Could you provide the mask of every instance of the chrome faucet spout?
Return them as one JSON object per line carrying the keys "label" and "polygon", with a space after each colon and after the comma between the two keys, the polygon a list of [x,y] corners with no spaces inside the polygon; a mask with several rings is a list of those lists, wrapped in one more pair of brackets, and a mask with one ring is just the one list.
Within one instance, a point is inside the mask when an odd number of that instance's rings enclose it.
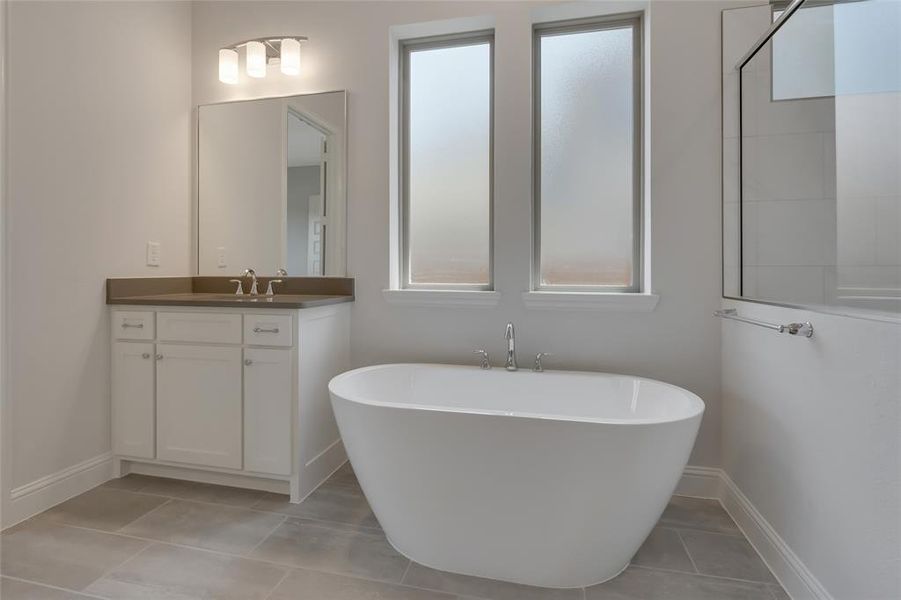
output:
{"label": "chrome faucet spout", "polygon": [[258,283],[257,276],[254,269],[250,268],[245,270],[241,278],[251,277],[252,282],[249,294],[253,296],[259,295],[258,288]]}
{"label": "chrome faucet spout", "polygon": [[515,334],[512,322],[506,324],[505,339],[507,342],[507,353],[505,367],[507,371],[514,371],[518,370],[515,352]]}

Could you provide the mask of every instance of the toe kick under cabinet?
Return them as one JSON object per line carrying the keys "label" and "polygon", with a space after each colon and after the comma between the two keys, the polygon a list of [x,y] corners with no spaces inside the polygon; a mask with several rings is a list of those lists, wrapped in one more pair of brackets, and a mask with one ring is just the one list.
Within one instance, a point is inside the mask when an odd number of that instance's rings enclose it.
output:
{"label": "toe kick under cabinet", "polygon": [[328,396],[327,382],[335,375],[346,370],[349,363],[349,306],[337,305],[292,310],[236,308],[116,306],[111,310],[112,348],[112,447],[120,475],[135,472],[286,492],[295,503],[311,491],[346,459]]}

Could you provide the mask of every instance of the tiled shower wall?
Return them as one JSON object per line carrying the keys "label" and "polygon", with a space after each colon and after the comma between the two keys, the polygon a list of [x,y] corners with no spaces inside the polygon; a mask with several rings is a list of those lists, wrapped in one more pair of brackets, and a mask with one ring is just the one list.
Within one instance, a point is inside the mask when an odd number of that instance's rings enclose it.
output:
{"label": "tiled shower wall", "polygon": [[[724,20],[724,259],[726,295],[800,304],[833,304],[887,310],[896,309],[901,287],[901,96],[895,91],[899,82],[887,81],[882,64],[863,77],[855,67],[868,61],[854,37],[861,29],[854,19],[879,19],[855,6],[854,13],[832,14],[832,7],[820,7],[796,13],[797,27],[790,22],[738,74],[734,62],[770,24],[770,9],[761,6]],[[781,88],[773,92],[773,43],[778,44],[775,57],[780,72],[776,85],[795,67],[817,93],[826,88],[838,90],[835,96],[772,100],[786,95]],[[791,50],[800,50],[827,37],[831,55],[821,73],[810,74],[811,60],[805,59],[802,67],[791,64]],[[739,76],[741,80],[741,106],[738,97]],[[742,141],[739,149],[739,113]],[[739,180],[743,188],[739,205]]]}
{"label": "tiled shower wall", "polygon": [[901,182],[901,94],[894,92],[838,96],[835,102],[836,129],[837,259],[835,272],[827,272],[827,291],[835,295],[826,302],[888,310],[894,298],[901,297]]}

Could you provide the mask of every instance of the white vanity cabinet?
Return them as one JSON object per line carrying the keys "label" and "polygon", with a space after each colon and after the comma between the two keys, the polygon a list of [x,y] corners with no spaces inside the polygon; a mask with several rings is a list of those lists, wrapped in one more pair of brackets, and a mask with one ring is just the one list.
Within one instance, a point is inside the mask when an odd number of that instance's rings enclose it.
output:
{"label": "white vanity cabinet", "polygon": [[189,479],[290,493],[293,501],[299,501],[347,459],[331,409],[327,386],[329,379],[349,368],[349,305],[338,304],[297,310],[174,306],[147,307],[118,306],[111,308],[112,344],[112,448],[121,474],[133,472]]}
{"label": "white vanity cabinet", "polygon": [[242,446],[242,375],[240,347],[166,344],[158,344],[156,374],[157,457],[162,460],[205,466],[241,469],[243,465]]}
{"label": "white vanity cabinet", "polygon": [[112,397],[115,403],[112,415],[112,449],[114,454],[146,458],[153,458],[155,450],[155,406],[154,402],[155,388],[155,351],[153,343],[114,341],[112,347]]}

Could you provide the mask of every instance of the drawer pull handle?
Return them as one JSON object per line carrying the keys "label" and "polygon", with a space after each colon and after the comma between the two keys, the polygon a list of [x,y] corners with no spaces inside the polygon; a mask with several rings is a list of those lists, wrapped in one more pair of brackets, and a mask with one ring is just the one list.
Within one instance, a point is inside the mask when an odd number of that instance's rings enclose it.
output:
{"label": "drawer pull handle", "polygon": [[245,359],[243,363],[247,366],[251,366],[253,364],[253,360],[249,359]]}
{"label": "drawer pull handle", "polygon": [[151,355],[149,355],[151,354],[146,352],[142,354],[142,358],[145,359],[149,359]]}
{"label": "drawer pull handle", "polygon": [[156,354],[155,358],[157,361],[161,361],[164,358],[162,354]]}
{"label": "drawer pull handle", "polygon": [[122,328],[136,328],[141,329],[145,328],[143,323],[135,324],[124,322],[121,325]]}
{"label": "drawer pull handle", "polygon": [[279,333],[279,328],[277,327],[271,329],[267,329],[258,327],[255,327],[253,330],[254,333],[272,333],[276,334]]}

